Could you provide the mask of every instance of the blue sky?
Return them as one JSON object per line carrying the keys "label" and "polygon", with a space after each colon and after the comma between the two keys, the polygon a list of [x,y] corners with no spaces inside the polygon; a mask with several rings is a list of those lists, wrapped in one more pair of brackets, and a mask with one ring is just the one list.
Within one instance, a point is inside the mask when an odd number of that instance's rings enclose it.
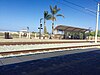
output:
{"label": "blue sky", "polygon": [[[29,27],[31,32],[32,31],[38,32],[38,30],[40,19],[41,18],[43,17],[43,13],[45,10],[49,11],[50,14],[50,10],[49,6],[52,5],[52,6],[57,5],[59,9],[60,7],[61,9],[58,13],[64,14],[65,18],[59,17],[57,17],[57,21],[55,22],[55,26],[59,25],[60,24],[66,25],[67,26],[71,26],[78,27],[87,28],[91,27],[91,29],[95,30],[96,20],[96,14],[94,14],[86,10],[69,3],[66,2],[62,0],[0,0],[0,29],[11,30],[18,31],[22,29],[24,29],[28,27]],[[90,11],[90,9],[94,11],[96,11],[97,7],[97,3],[93,0],[65,0],[68,1],[72,2],[80,6],[82,6],[89,9]],[[51,32],[51,27],[52,21],[47,21],[46,24],[48,32]],[[43,19],[42,22],[43,24]],[[64,4],[61,4],[62,3]]]}

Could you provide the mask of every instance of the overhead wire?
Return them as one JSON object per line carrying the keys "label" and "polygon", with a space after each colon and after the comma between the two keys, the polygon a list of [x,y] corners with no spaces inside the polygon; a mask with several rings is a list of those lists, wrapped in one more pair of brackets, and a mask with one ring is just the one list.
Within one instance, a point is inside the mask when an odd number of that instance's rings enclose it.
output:
{"label": "overhead wire", "polygon": [[94,11],[90,9],[77,4],[70,2],[66,0],[63,0],[63,1],[73,5],[83,9],[88,11],[94,14],[96,14],[96,11]]}
{"label": "overhead wire", "polygon": [[99,2],[96,0],[92,0],[97,3]]}
{"label": "overhead wire", "polygon": [[[92,11],[93,14],[88,13],[81,10],[74,7],[72,7],[68,5],[63,2],[58,1],[54,0],[56,2],[63,5],[68,7],[77,11],[79,11],[83,13],[85,13],[89,15],[93,16],[97,15],[93,12]],[[89,8],[84,8],[87,9]],[[78,4],[77,6],[79,6]],[[82,6],[81,8],[83,8]]]}

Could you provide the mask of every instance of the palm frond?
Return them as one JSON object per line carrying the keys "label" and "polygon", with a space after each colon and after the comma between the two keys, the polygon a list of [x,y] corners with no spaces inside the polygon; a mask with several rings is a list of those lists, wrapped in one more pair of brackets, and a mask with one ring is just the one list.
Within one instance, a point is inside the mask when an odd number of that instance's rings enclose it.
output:
{"label": "palm frond", "polygon": [[58,8],[57,11],[58,12],[62,9]]}
{"label": "palm frond", "polygon": [[52,15],[47,12],[49,11],[44,11],[44,19],[49,20],[51,19]]}
{"label": "palm frond", "polygon": [[48,11],[44,11],[44,17],[45,19],[48,15]]}
{"label": "palm frond", "polygon": [[60,11],[60,9],[59,7],[58,9],[56,4],[54,8],[56,11],[56,12]]}
{"label": "palm frond", "polygon": [[45,11],[43,12],[48,14],[48,11]]}
{"label": "palm frond", "polygon": [[60,9],[59,7],[58,9],[56,4],[52,9],[52,6],[50,4],[50,8],[52,15],[53,15],[57,14],[60,10]]}
{"label": "palm frond", "polygon": [[65,17],[61,14],[57,14],[56,16],[60,16],[64,18]]}
{"label": "palm frond", "polygon": [[50,4],[50,9],[52,12],[52,6]]}
{"label": "palm frond", "polygon": [[50,6],[50,10],[53,15],[53,9],[51,5]]}
{"label": "palm frond", "polygon": [[[61,9],[57,7],[57,5],[55,5],[52,9],[52,6],[50,6],[50,9],[51,9],[51,14],[52,16],[51,16],[51,19],[52,21],[56,21],[56,16],[60,16],[64,18],[64,16],[62,14],[57,14]],[[56,14],[57,14],[57,15]]]}
{"label": "palm frond", "polygon": [[51,14],[48,14],[46,18],[44,19],[48,20],[51,20],[52,16]]}
{"label": "palm frond", "polygon": [[58,10],[57,9],[57,5],[55,5],[54,9]]}

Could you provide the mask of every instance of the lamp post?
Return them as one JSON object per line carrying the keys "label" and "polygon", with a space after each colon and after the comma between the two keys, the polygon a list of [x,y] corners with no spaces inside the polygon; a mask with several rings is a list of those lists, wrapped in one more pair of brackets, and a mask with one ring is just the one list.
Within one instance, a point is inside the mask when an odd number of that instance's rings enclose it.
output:
{"label": "lamp post", "polygon": [[97,40],[98,28],[99,16],[99,6],[100,4],[98,2],[97,14],[96,23],[96,27],[95,38],[95,43],[97,43]]}
{"label": "lamp post", "polygon": [[40,27],[38,27],[39,31],[39,39],[41,39],[41,29],[44,29],[42,27],[42,23],[41,22],[43,18],[41,18],[40,21]]}

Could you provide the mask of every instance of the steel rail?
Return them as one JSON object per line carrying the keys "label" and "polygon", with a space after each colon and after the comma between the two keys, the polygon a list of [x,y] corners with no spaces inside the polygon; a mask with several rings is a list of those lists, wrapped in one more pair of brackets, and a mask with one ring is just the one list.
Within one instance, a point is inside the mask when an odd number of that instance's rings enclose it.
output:
{"label": "steel rail", "polygon": [[36,52],[48,51],[51,50],[51,51],[55,50],[68,49],[81,48],[85,47],[83,48],[87,47],[91,47],[100,46],[100,44],[96,44],[98,45],[88,45],[80,46],[76,46],[64,47],[51,48],[38,49],[32,50],[26,50],[16,51],[18,50],[14,51],[4,52],[0,52],[0,55],[4,56],[4,55],[17,54],[23,53]]}
{"label": "steel rail", "polygon": [[91,42],[95,42],[93,41],[47,41],[43,42],[0,42],[0,46],[7,45],[24,45],[29,44],[27,45],[34,44],[50,44],[63,43],[82,43]]}

